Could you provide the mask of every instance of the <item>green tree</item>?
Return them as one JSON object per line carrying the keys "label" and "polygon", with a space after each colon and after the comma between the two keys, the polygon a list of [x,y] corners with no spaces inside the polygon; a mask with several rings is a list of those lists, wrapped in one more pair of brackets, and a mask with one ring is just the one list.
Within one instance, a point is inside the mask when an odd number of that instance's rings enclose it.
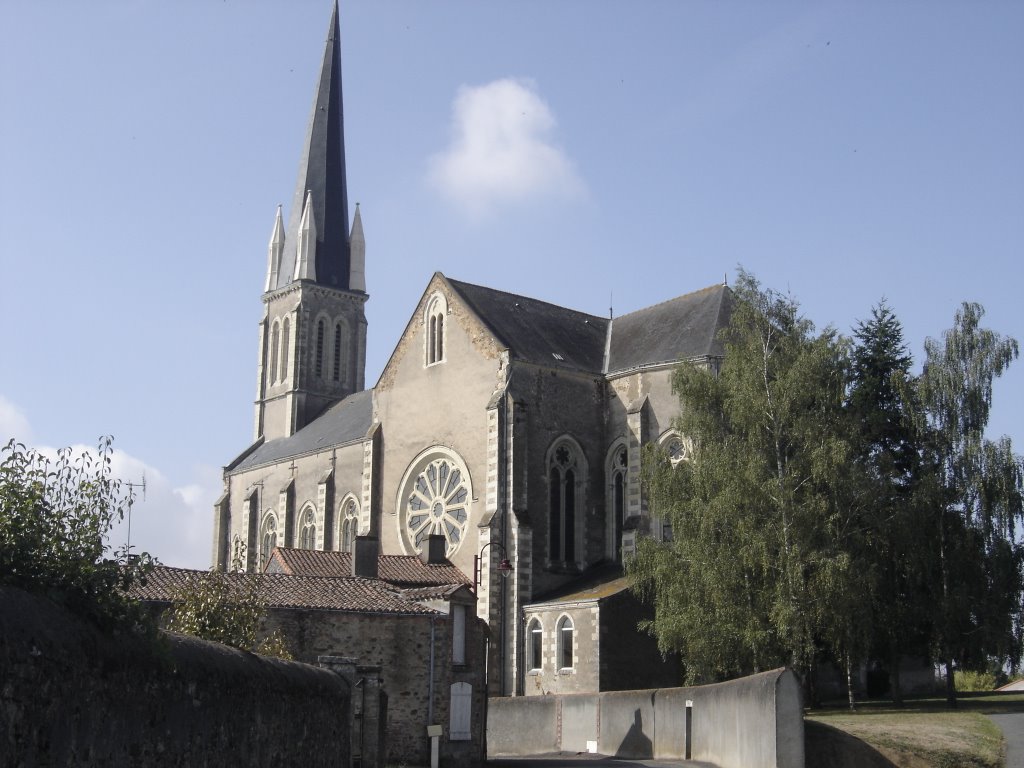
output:
{"label": "green tree", "polygon": [[125,594],[132,584],[144,578],[154,561],[148,554],[130,556],[126,548],[112,552],[106,538],[112,526],[129,512],[133,499],[131,490],[112,474],[112,438],[101,438],[96,453],[60,449],[52,459],[11,439],[0,451],[0,583],[42,594],[105,627],[149,626],[145,612]]}
{"label": "green tree", "polygon": [[866,495],[858,541],[858,570],[872,573],[875,586],[873,601],[874,652],[888,660],[891,696],[896,704],[902,703],[899,671],[902,654],[927,653],[926,635],[920,631],[927,622],[925,583],[927,568],[919,538],[924,523],[913,497],[920,473],[921,431],[916,427],[920,406],[914,390],[915,380],[910,371],[912,360],[904,342],[901,323],[884,301],[872,309],[872,317],[854,328],[855,343],[851,357],[851,381],[848,399],[851,435]]}
{"label": "green tree", "polygon": [[[674,467],[648,451],[644,474],[652,509],[673,522],[673,542],[663,544],[644,539],[628,567],[640,592],[653,598],[657,615],[650,626],[663,650],[680,650],[691,681],[718,679],[787,663],[805,673],[811,668],[820,637],[828,633],[838,647],[861,645],[856,620],[863,591],[844,546],[856,497],[850,447],[842,435],[847,374],[847,346],[830,328],[818,335],[792,299],[762,288],[752,276],[741,271],[730,324],[724,333],[725,357],[718,375],[704,367],[683,364],[675,374],[674,385],[683,409],[677,426],[692,443],[691,459]],[[846,606],[842,612],[827,610],[839,602]]]}
{"label": "green tree", "polygon": [[240,565],[244,560],[244,545],[237,543],[233,559],[233,566],[230,572],[212,571],[194,574],[177,596],[177,600],[168,613],[165,627],[168,631],[191,635],[255,653],[289,659],[293,657],[280,634],[276,630],[267,634],[261,630],[266,614],[266,601],[261,592],[263,579],[260,575],[244,573]]}
{"label": "green tree", "polygon": [[1010,439],[988,440],[984,435],[991,411],[994,381],[1019,354],[1018,343],[980,325],[985,310],[976,303],[964,303],[956,313],[954,325],[940,340],[928,339],[925,344],[926,360],[920,383],[920,393],[929,430],[925,456],[934,472],[934,482],[922,488],[921,496],[930,510],[936,577],[935,645],[946,666],[948,703],[955,707],[954,667],[984,667],[990,657],[1018,660],[1021,652],[1021,606],[1024,551],[1016,534],[1024,519],[1022,503],[1022,461],[1013,451]]}

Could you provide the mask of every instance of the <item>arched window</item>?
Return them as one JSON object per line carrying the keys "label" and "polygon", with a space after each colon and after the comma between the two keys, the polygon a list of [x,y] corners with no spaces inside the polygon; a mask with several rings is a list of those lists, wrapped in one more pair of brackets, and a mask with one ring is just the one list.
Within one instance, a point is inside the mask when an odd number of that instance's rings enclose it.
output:
{"label": "arched window", "polygon": [[543,629],[539,620],[535,618],[529,622],[527,633],[527,668],[532,671],[541,670],[543,663]]}
{"label": "arched window", "polygon": [[272,326],[270,346],[269,384],[273,384],[277,381],[278,367],[278,362],[280,331],[277,321],[275,321]]}
{"label": "arched window", "polygon": [[289,377],[289,359],[290,337],[290,322],[289,318],[285,318],[282,325],[281,362],[281,381],[287,381]]}
{"label": "arched window", "polygon": [[311,505],[304,508],[300,519],[299,548],[304,549],[314,549],[316,544],[316,516],[314,508]]}
{"label": "arched window", "polygon": [[549,558],[552,565],[572,566],[582,554],[578,549],[582,535],[581,528],[583,504],[579,494],[584,485],[585,468],[580,450],[573,440],[564,438],[549,452],[548,467],[549,493]]}
{"label": "arched window", "polygon": [[317,322],[315,352],[315,375],[318,379],[323,377],[323,364],[324,346],[325,326],[322,319]]}
{"label": "arched window", "polygon": [[407,554],[420,554],[431,534],[442,534],[446,540],[446,556],[450,557],[459,549],[465,536],[470,514],[470,507],[473,497],[470,476],[461,458],[449,449],[437,445],[420,454],[409,466],[401,484],[402,492],[399,498],[399,513],[403,548]]}
{"label": "arched window", "polygon": [[618,562],[622,560],[622,543],[623,525],[626,515],[627,494],[628,486],[628,452],[626,446],[620,443],[614,446],[610,453],[607,470],[609,479],[608,518],[607,532],[610,544],[608,555]]}
{"label": "arched window", "polygon": [[[691,454],[692,444],[675,430],[671,429],[662,434],[659,438],[658,443],[667,456],[673,468],[682,462],[688,460]],[[660,525],[661,540],[670,543],[673,539],[672,521],[667,517],[656,516]]]}
{"label": "arched window", "polygon": [[358,530],[358,507],[354,499],[350,498],[343,503],[340,526],[341,530],[340,541],[340,550],[343,552],[352,552],[355,540]]}
{"label": "arched window", "polygon": [[681,462],[689,458],[690,451],[690,447],[687,440],[674,430],[669,430],[662,435],[658,441],[659,445],[666,453],[672,466],[675,467]]}
{"label": "arched window", "polygon": [[261,526],[260,545],[260,559],[261,565],[265,565],[272,550],[277,546],[278,534],[278,523],[276,514],[271,510],[266,512]]}
{"label": "arched window", "polygon": [[442,295],[437,294],[430,299],[425,316],[426,336],[426,364],[431,365],[442,362],[444,358],[444,351],[445,317],[447,313],[447,303]]}
{"label": "arched window", "polygon": [[344,344],[343,323],[339,321],[334,325],[333,361],[332,380],[335,382],[343,382],[345,379],[346,369],[343,351]]}
{"label": "arched window", "polygon": [[564,616],[559,621],[557,625],[557,662],[559,669],[572,669],[574,666],[574,628],[573,623],[570,617]]}

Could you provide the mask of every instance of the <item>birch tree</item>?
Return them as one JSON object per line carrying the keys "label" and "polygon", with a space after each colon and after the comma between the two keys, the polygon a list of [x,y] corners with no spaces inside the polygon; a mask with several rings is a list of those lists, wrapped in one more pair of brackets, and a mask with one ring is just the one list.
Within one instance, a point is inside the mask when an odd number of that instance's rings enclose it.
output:
{"label": "birch tree", "polygon": [[946,668],[947,702],[955,706],[954,667],[987,662],[989,657],[1019,660],[1021,647],[1021,572],[1024,550],[1016,534],[1024,519],[1022,511],[1022,463],[1007,436],[993,442],[985,437],[993,400],[993,383],[1019,354],[1017,341],[980,326],[984,311],[978,303],[964,303],[956,314],[954,324],[940,340],[928,339],[925,344],[926,360],[919,388],[929,429],[928,458],[935,471],[935,481],[924,498],[930,509],[937,580],[935,587],[935,646]]}

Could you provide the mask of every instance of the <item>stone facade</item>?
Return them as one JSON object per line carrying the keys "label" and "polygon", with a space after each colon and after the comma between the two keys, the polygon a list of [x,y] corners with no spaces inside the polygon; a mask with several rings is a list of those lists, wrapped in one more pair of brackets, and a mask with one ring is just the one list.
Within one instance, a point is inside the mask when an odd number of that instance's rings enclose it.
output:
{"label": "stone facade", "polygon": [[[486,625],[475,617],[475,597],[464,583],[401,589],[381,579],[339,575],[315,576],[276,572],[257,576],[241,572],[225,576],[242,595],[254,583],[267,610],[261,629],[266,635],[277,631],[295,660],[316,665],[332,658],[331,668],[344,669],[352,684],[355,719],[351,741],[360,765],[382,765],[386,763],[430,764],[428,725],[441,725],[440,754],[446,765],[465,766],[480,764],[484,747]],[[158,566],[147,577],[146,583],[133,586],[131,594],[160,612],[170,607],[192,580],[205,577],[205,573]],[[389,562],[383,573],[427,581],[431,566],[423,563],[419,572],[408,564]],[[364,756],[378,750],[375,732],[385,734],[379,764]],[[294,553],[273,559],[279,565],[299,565],[303,559]],[[386,721],[373,726],[379,703],[386,701]],[[441,578],[455,570],[446,564],[439,566]]]}
{"label": "stone facade", "polygon": [[[235,543],[247,544],[249,571],[259,571],[275,545],[337,550],[346,546],[345,521],[355,516],[360,534],[378,537],[384,554],[419,554],[429,533],[446,537],[447,557],[466,575],[479,568],[477,613],[490,630],[489,690],[494,694],[523,694],[527,688],[523,609],[541,596],[564,589],[602,564],[622,562],[641,535],[670,536],[669,529],[650,512],[639,481],[642,448],[656,442],[681,459],[684,442],[672,427],[680,406],[671,389],[672,372],[681,359],[716,368],[724,352],[716,334],[728,318],[732,295],[726,286],[713,286],[610,320],[521,296],[457,281],[438,273],[429,281],[375,387],[327,398],[314,376],[287,380],[293,402],[322,402],[326,410],[306,422],[295,418],[282,430],[257,417],[255,441],[224,469],[224,494],[215,506],[214,566],[227,569]],[[288,278],[270,268],[264,301],[275,313],[282,296],[294,297],[287,311],[304,320],[293,323],[287,351],[260,338],[258,401],[266,402],[273,360],[317,361],[316,319],[330,290],[342,290],[363,302],[366,285],[319,289],[312,278]],[[282,237],[275,226],[270,261],[307,246]],[[306,146],[299,183],[310,177],[308,158],[328,154]],[[321,80],[317,104],[335,87],[340,104],[340,82]],[[344,174],[344,167],[318,169],[316,178]],[[351,241],[365,249],[357,214]],[[497,568],[506,559],[513,571],[503,579]],[[333,216],[347,221],[348,210],[337,209]],[[362,369],[352,372],[351,382],[361,381]]]}
{"label": "stone facade", "polygon": [[[271,609],[266,622],[267,631],[279,630],[299,661],[315,662],[321,656],[342,653],[358,662],[358,669],[379,669],[383,690],[387,695],[386,747],[388,764],[429,765],[430,748],[427,732],[427,725],[442,725],[441,752],[442,764],[465,766],[478,764],[483,747],[485,641],[482,624],[472,621],[466,624],[465,655],[461,664],[453,663],[452,616],[418,616],[351,614],[306,610]],[[472,701],[469,738],[452,739],[452,715],[451,708],[453,685],[459,683],[470,686]]]}
{"label": "stone facade", "polygon": [[627,579],[606,568],[607,576],[598,575],[591,582],[574,590],[553,595],[545,601],[523,606],[525,677],[524,695],[572,694],[675,686],[681,682],[681,668],[676,654],[662,656],[655,639],[638,628],[639,622],[653,618],[653,612],[629,591]]}

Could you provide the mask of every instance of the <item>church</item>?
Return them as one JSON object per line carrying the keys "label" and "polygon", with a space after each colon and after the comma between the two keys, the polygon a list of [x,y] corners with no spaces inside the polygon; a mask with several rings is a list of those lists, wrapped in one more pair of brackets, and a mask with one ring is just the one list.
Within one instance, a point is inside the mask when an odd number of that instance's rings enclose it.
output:
{"label": "church", "polygon": [[[660,662],[654,640],[638,632],[636,607],[620,568],[640,535],[670,539],[671,527],[651,513],[640,482],[641,453],[648,444],[662,445],[673,462],[685,459],[686,442],[673,426],[681,406],[671,387],[672,370],[683,360],[718,369],[724,352],[717,333],[728,321],[732,297],[724,284],[697,290],[619,317],[601,317],[434,273],[377,382],[368,389],[364,378],[367,338],[366,243],[358,207],[350,220],[346,180],[339,25],[335,6],[287,222],[279,207],[269,241],[258,348],[253,442],[224,468],[224,492],[214,507],[213,566],[228,569],[235,551],[244,551],[246,570],[263,571],[276,546],[337,553],[373,546],[380,555],[426,555],[437,546],[475,588],[477,616],[489,627],[488,676],[490,695],[531,695],[679,683],[674,665]],[[621,659],[651,658],[646,673],[614,679],[611,650]]]}

